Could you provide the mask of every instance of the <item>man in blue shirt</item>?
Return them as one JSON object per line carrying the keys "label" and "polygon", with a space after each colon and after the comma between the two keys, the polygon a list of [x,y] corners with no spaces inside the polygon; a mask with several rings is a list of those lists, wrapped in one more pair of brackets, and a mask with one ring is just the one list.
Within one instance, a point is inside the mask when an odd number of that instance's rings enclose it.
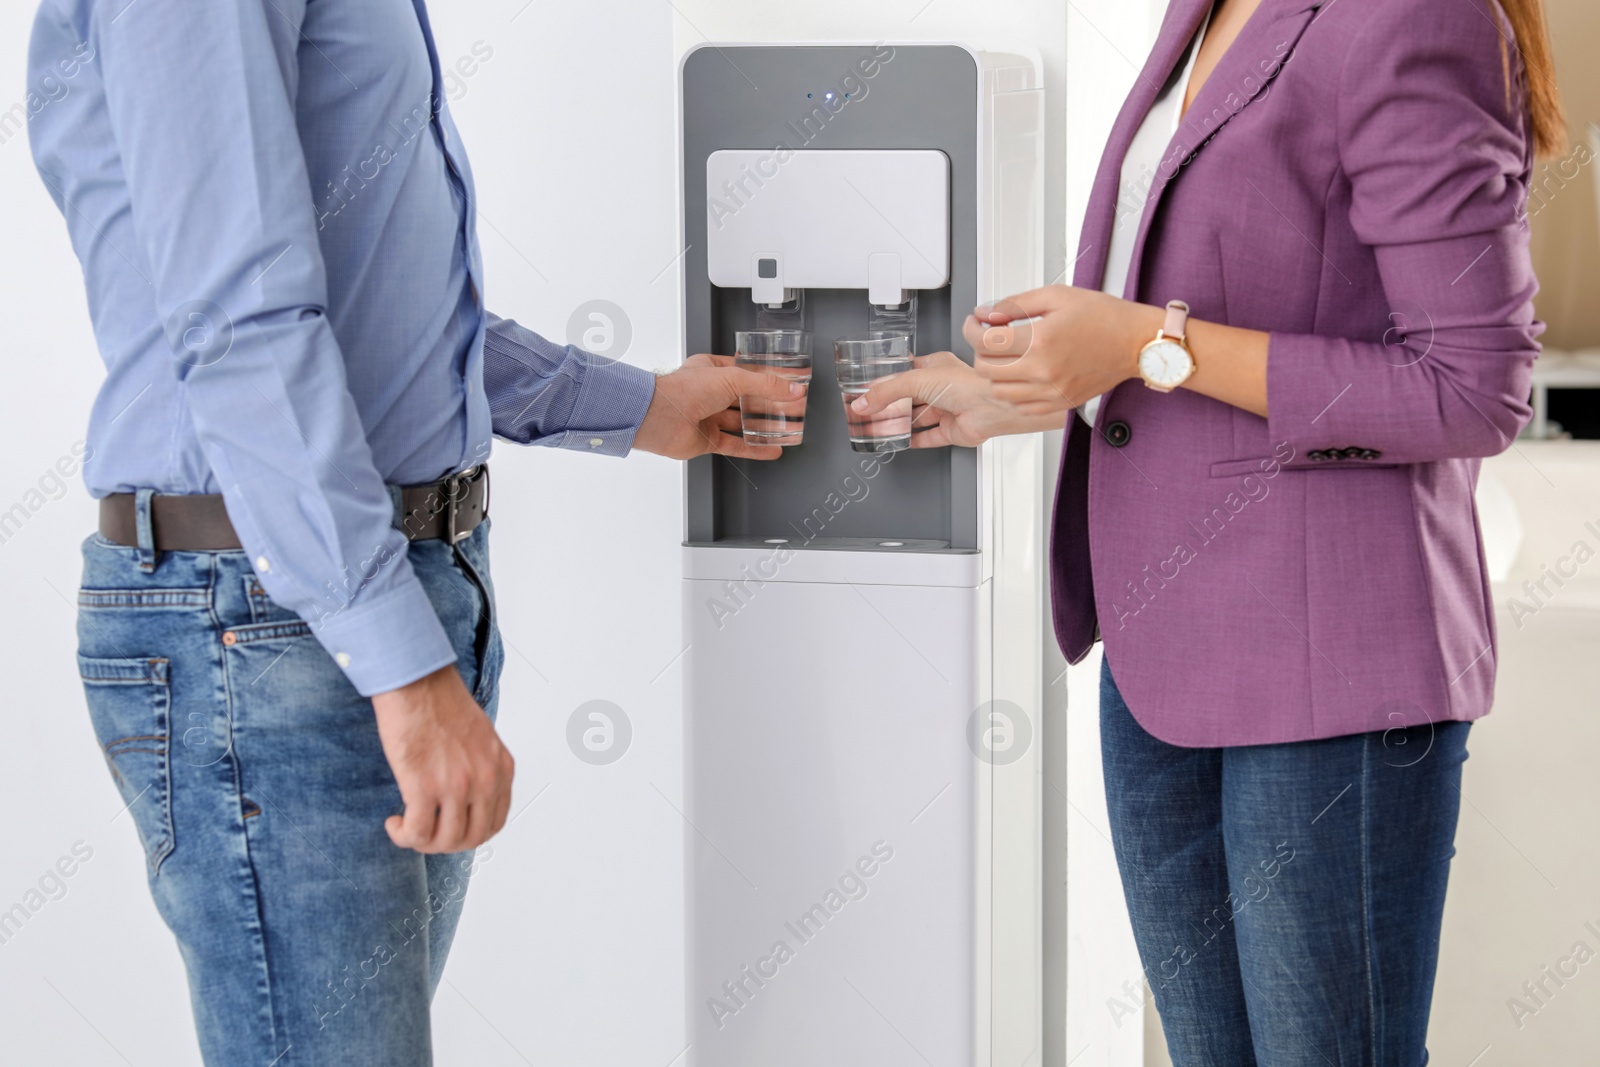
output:
{"label": "man in blue shirt", "polygon": [[730,407],[741,393],[789,397],[792,386],[700,355],[663,377],[555,344],[486,311],[471,170],[442,94],[440,70],[423,0],[45,0],[31,40],[30,78],[50,103],[29,117],[35,164],[68,223],[107,376],[92,411],[84,479],[102,507],[100,532],[85,542],[78,657],[93,722],[146,850],[152,892],[184,955],[204,1058],[210,1065],[379,1064],[389,1067],[431,1063],[427,1007],[453,933],[475,849],[505,823],[513,764],[492,728],[501,655],[488,568],[486,463],[493,437],[615,455],[639,448],[681,458],[707,452],[773,459],[779,450],[745,445]]}

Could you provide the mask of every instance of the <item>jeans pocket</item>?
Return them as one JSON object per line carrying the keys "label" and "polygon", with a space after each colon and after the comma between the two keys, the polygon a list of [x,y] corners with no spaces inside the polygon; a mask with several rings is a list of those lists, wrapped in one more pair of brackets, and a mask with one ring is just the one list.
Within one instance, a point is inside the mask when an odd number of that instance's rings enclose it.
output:
{"label": "jeans pocket", "polygon": [[95,658],[78,655],[78,661],[92,723],[115,782],[132,817],[146,853],[150,877],[155,878],[162,863],[175,847],[171,807],[168,659],[160,658]]}

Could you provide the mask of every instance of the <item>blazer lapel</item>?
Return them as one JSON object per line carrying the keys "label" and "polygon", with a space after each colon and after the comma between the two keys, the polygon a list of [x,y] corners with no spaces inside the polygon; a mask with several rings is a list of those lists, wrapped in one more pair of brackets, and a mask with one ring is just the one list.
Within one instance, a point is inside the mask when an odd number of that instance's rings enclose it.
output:
{"label": "blazer lapel", "polygon": [[1072,285],[1079,287],[1100,289],[1115,220],[1124,158],[1138,129],[1211,8],[1212,0],[1172,0],[1154,46],[1114,124],[1100,162],[1087,207]]}
{"label": "blazer lapel", "polygon": [[1168,145],[1147,197],[1135,242],[1132,264],[1123,296],[1127,299],[1137,299],[1144,246],[1165,191],[1210,139],[1253,102],[1262,98],[1325,0],[1264,0],[1253,14],[1201,88]]}
{"label": "blazer lapel", "polygon": [[1090,194],[1088,208],[1083,215],[1083,235],[1071,284],[1090,291],[1101,288],[1110,246],[1110,235],[1117,219],[1117,196],[1122,188],[1122,163],[1150,108],[1197,33],[1211,6],[1211,0],[1173,0],[1139,76],[1112,126]]}

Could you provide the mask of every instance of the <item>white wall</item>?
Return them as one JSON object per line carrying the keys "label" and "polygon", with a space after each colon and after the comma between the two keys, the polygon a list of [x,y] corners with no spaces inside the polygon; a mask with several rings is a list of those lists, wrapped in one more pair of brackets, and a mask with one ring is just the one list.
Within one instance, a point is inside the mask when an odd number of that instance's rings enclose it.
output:
{"label": "white wall", "polygon": [[[679,472],[674,464],[644,455],[625,462],[503,446],[496,451],[495,567],[508,650],[502,728],[519,761],[518,806],[539,795],[497,841],[478,877],[435,1014],[439,1063],[672,1066],[684,1045],[681,1011],[680,626],[678,611]],[[680,51],[704,39],[952,39],[990,47],[1029,46],[1043,55],[1050,102],[1046,277],[1065,268],[1103,136],[1153,32],[1147,5],[1100,0],[1008,0],[979,7],[960,0],[830,0],[781,6],[736,0],[449,0],[431,13],[445,61],[484,41],[494,51],[452,103],[479,177],[490,307],[559,338],[577,307],[598,298],[620,305],[632,325],[631,363],[670,366],[679,356],[674,70]],[[0,902],[18,899],[53,861],[82,839],[95,855],[0,953],[0,1032],[7,1062],[181,1066],[198,1062],[179,959],[147,896],[138,849],[89,729],[72,663],[77,544],[93,525],[92,503],[79,485],[0,546],[0,659],[11,682],[11,743],[0,749],[0,806],[8,824],[0,860]],[[24,140],[0,143],[0,312],[10,384],[0,395],[0,499],[9,507],[80,437],[100,371],[64,226],[33,171]],[[1108,933],[1085,943],[1067,1056],[1082,1065],[1137,1062],[1136,1026],[1113,1027],[1105,1003],[1128,974],[1120,904],[1102,854],[1082,853],[1082,906]],[[630,751],[610,767],[582,764],[565,746],[566,717],[592,698],[622,706],[635,729]],[[1089,696],[1076,702],[1068,793],[1089,823],[1103,824]],[[0,111],[21,97],[32,4],[0,5]],[[1079,828],[1084,850],[1104,847]]]}

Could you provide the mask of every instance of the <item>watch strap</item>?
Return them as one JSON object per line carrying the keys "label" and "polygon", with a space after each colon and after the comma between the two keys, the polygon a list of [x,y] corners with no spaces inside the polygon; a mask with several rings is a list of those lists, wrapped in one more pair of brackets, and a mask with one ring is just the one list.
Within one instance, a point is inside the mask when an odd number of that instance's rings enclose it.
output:
{"label": "watch strap", "polygon": [[1180,300],[1172,300],[1166,306],[1166,316],[1162,331],[1163,335],[1181,341],[1185,339],[1187,323],[1190,311],[1189,305],[1185,302]]}

